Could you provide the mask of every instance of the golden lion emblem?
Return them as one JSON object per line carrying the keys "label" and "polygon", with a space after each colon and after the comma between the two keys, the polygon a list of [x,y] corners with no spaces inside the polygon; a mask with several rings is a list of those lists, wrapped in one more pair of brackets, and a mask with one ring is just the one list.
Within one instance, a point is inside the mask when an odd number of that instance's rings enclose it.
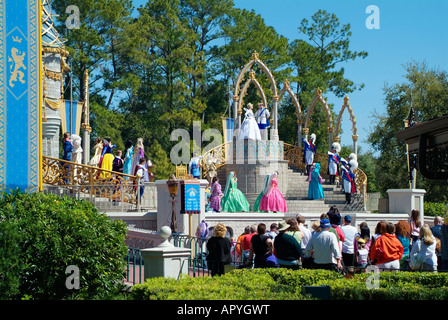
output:
{"label": "golden lion emblem", "polygon": [[15,47],[11,49],[11,53],[12,59],[10,56],[8,59],[9,62],[11,62],[10,68],[11,74],[11,76],[9,80],[9,84],[12,88],[13,87],[15,86],[14,82],[20,81],[23,85],[25,83],[24,76],[24,74],[20,69],[26,70],[26,67],[23,62],[26,54],[24,51],[21,55],[20,51],[16,48]]}

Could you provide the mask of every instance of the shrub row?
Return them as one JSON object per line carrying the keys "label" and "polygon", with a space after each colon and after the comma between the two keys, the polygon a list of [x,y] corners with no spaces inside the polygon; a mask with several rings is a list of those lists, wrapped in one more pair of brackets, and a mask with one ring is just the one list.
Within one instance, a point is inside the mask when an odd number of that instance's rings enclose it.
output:
{"label": "shrub row", "polygon": [[185,277],[178,280],[161,278],[150,278],[143,284],[134,285],[130,297],[135,300],[259,300],[297,300],[314,299],[314,297],[304,294],[302,290],[303,286],[329,286],[331,290],[331,299],[338,300],[442,300],[448,299],[448,273],[404,272],[385,272],[379,273],[379,288],[373,288],[367,284],[373,284],[375,273],[357,274],[350,278],[346,278],[335,272],[323,270],[313,270],[305,269],[296,271],[285,269],[243,269],[233,271],[219,277],[205,277],[195,278]]}
{"label": "shrub row", "polygon": [[[90,202],[40,193],[24,193],[17,191],[0,193],[0,299],[19,299],[23,298],[34,299],[88,299],[113,295],[123,287],[122,282],[126,265],[127,248],[124,242],[127,230],[124,222],[110,219],[104,214],[100,214]],[[70,265],[79,269],[79,288],[75,278],[77,274],[75,269],[67,269]]]}
{"label": "shrub row", "polygon": [[443,217],[446,213],[446,207],[444,203],[440,203],[424,202],[424,212],[425,216],[441,216]]}

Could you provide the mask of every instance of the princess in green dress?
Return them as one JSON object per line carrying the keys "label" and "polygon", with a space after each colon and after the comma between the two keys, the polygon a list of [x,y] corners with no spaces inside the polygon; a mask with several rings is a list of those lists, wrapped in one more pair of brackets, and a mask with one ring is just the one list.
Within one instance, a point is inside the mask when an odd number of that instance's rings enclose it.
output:
{"label": "princess in green dress", "polygon": [[234,175],[234,172],[230,172],[226,182],[226,186],[223,197],[221,201],[222,208],[221,212],[250,212],[251,210],[250,205],[247,200],[243,193],[237,188],[237,179]]}

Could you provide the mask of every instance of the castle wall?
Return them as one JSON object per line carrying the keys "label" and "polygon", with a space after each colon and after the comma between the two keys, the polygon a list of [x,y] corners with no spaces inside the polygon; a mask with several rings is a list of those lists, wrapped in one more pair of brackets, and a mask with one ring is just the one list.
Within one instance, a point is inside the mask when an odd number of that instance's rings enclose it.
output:
{"label": "castle wall", "polygon": [[61,97],[61,87],[63,79],[61,69],[61,55],[58,53],[43,53],[44,80],[43,89],[45,100],[43,105],[44,111],[43,109],[42,138],[42,151],[44,156],[56,158],[60,158],[59,153],[59,142],[61,135],[60,129],[61,125],[60,107],[56,107]]}

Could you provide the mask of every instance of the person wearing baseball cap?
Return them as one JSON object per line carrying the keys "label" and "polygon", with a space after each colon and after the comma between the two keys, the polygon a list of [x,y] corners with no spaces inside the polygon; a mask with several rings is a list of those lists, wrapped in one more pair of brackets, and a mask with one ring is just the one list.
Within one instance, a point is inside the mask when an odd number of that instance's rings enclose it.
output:
{"label": "person wearing baseball cap", "polygon": [[337,239],[335,235],[329,231],[331,226],[329,219],[320,219],[320,227],[321,231],[314,234],[307,246],[305,250],[305,257],[313,256],[315,268],[320,269],[324,269],[338,271],[338,269],[342,269],[341,257],[341,253],[340,253]]}

